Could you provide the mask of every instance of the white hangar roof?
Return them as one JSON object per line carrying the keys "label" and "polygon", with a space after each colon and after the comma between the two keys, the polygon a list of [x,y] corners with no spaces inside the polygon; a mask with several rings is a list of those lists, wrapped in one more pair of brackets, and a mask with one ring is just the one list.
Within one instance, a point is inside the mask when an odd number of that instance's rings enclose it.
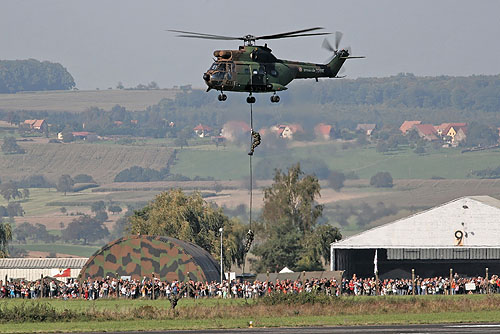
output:
{"label": "white hangar roof", "polygon": [[81,269],[85,264],[88,258],[2,258],[0,261],[0,269],[30,269],[63,268],[70,268]]}
{"label": "white hangar roof", "polygon": [[459,198],[447,203],[413,215],[363,232],[346,239],[331,244],[331,249],[366,249],[383,248],[387,249],[396,248],[457,248],[461,246],[465,248],[500,248],[500,200],[487,196],[471,196]]}

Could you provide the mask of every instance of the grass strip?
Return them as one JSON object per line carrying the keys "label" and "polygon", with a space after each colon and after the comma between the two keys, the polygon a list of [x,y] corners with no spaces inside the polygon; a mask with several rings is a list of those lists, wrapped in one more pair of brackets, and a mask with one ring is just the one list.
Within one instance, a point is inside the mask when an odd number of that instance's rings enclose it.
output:
{"label": "grass strip", "polygon": [[151,330],[155,331],[181,329],[214,329],[247,328],[249,321],[253,321],[254,327],[293,327],[316,326],[344,326],[367,325],[385,325],[451,323],[485,323],[498,321],[500,314],[499,310],[492,311],[470,312],[454,312],[407,314],[368,314],[329,316],[280,316],[256,318],[251,315],[242,318],[202,319],[141,320],[105,321],[87,321],[40,323],[8,323],[0,325],[0,333],[30,333],[63,332],[114,331],[144,331]]}

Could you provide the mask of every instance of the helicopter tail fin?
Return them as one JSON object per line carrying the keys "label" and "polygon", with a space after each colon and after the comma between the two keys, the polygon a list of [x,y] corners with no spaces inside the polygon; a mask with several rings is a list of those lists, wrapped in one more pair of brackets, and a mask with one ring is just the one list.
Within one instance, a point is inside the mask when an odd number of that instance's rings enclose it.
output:
{"label": "helicopter tail fin", "polygon": [[331,77],[336,77],[344,63],[346,59],[345,57],[340,57],[339,55],[335,55],[327,64],[327,66],[330,72],[329,75]]}

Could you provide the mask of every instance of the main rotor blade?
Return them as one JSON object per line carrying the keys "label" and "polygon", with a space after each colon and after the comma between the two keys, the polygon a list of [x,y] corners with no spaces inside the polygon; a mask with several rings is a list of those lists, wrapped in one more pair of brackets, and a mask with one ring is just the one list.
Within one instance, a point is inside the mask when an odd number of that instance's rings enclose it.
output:
{"label": "main rotor blade", "polygon": [[[185,31],[175,30],[166,30],[168,31],[183,34],[188,34],[194,36],[201,36],[225,39],[240,39],[237,37],[225,36],[219,35],[209,34],[194,32]],[[188,37],[185,35],[179,35],[179,37]]]}
{"label": "main rotor blade", "polygon": [[338,50],[340,43],[341,40],[343,35],[342,32],[338,31],[336,31],[335,34],[335,50]]}
{"label": "main rotor blade", "polygon": [[278,37],[269,37],[263,38],[259,37],[255,39],[257,40],[262,39],[262,40],[279,39],[297,37],[312,36],[327,35],[332,33],[328,33],[326,32],[324,33],[316,33],[306,34],[290,35]]}
{"label": "main rotor blade", "polygon": [[323,40],[322,47],[325,49],[331,52],[335,52],[335,50],[328,40],[326,38]]}
{"label": "main rotor blade", "polygon": [[244,38],[229,37],[223,36],[207,36],[189,35],[177,35],[177,37],[192,38],[204,39],[219,40],[244,40]]}
{"label": "main rotor blade", "polygon": [[[311,28],[299,30],[288,32],[275,34],[269,35],[265,35],[256,37],[256,39],[274,39],[286,37],[293,35],[299,34],[312,31],[324,29],[323,27],[313,27],[315,28]],[[304,35],[307,36],[309,35]]]}

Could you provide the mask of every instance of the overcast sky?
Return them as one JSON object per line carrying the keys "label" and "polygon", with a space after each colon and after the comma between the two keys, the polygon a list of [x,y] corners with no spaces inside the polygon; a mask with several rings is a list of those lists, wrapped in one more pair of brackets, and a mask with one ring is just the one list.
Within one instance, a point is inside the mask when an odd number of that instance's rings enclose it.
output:
{"label": "overcast sky", "polygon": [[[234,36],[270,34],[318,26],[324,27],[331,32],[338,30],[344,33],[343,46],[351,46],[355,55],[365,55],[368,59],[348,61],[346,74],[351,78],[393,75],[402,72],[411,72],[417,75],[451,75],[500,74],[500,1],[432,1],[370,0],[363,1],[265,0],[237,1],[233,0],[161,1],[49,0],[0,0],[0,59],[20,59],[33,58],[61,63],[70,71],[80,89],[89,89],[113,87],[120,81],[127,87],[155,80],[162,88],[185,84],[203,88],[202,74],[212,62],[212,52],[217,49],[238,49],[239,41],[233,42],[177,38],[165,29],[175,29]],[[331,55],[321,47],[323,36],[268,41],[269,46],[278,58],[322,63]]]}

